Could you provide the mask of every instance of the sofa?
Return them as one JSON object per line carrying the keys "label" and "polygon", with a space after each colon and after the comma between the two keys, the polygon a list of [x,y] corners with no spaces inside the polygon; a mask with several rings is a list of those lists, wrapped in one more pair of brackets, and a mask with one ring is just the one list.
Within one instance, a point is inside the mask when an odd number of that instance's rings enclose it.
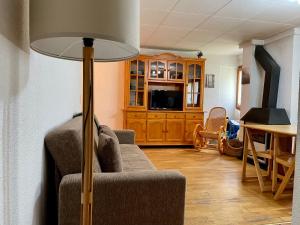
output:
{"label": "sofa", "polygon": [[[111,131],[109,127],[103,126],[98,126],[94,125],[94,141],[95,149],[93,167],[94,174],[93,193],[93,225],[184,225],[184,214],[186,181],[184,176],[177,171],[165,170],[157,170],[152,163],[143,152],[135,143],[135,133],[131,130],[117,130]],[[55,128],[46,135],[45,140],[45,146],[47,154],[47,193],[46,200],[47,204],[46,219],[48,224],[71,225],[80,225],[80,217],[81,176],[80,172],[82,155],[82,117],[76,117]],[[108,171],[103,169],[107,163],[105,156],[99,160],[98,150],[99,146],[103,146],[103,141],[100,139],[105,129],[112,136],[106,135],[117,144],[118,154],[120,154],[119,161],[115,172],[112,168]],[[115,164],[117,160],[112,160],[107,157],[107,160]]]}

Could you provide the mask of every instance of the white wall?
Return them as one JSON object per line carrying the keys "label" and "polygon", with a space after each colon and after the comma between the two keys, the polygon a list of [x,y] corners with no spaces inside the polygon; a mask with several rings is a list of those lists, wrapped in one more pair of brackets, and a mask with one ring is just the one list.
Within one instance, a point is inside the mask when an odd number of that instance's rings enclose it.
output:
{"label": "white wall", "polygon": [[254,57],[255,45],[254,45],[250,43],[243,47],[243,71],[244,71],[250,74],[250,84],[243,84],[242,87],[241,110],[241,117],[253,107],[261,107],[262,103],[262,98],[264,79],[264,74],[262,68],[257,64],[255,59]]}
{"label": "white wall", "polygon": [[[294,183],[293,202],[293,225],[295,225],[300,224],[300,153],[299,155],[300,149],[300,134],[297,138],[296,161],[296,163],[294,179],[295,179]],[[298,86],[299,88],[299,81],[300,75],[299,77],[300,65],[300,36],[298,28],[296,31],[296,35],[294,37],[293,60],[293,81],[292,85]],[[300,114],[299,110],[300,104],[299,98],[300,98],[299,94],[299,90],[298,88],[298,92],[293,94],[292,96],[292,100],[294,103],[297,99],[298,100],[298,104],[296,104],[296,105],[298,112],[297,118],[298,120],[298,135],[300,130]],[[295,105],[294,104],[291,111],[295,111],[297,109],[294,109]],[[295,89],[296,87],[292,88]]]}
{"label": "white wall", "polygon": [[[219,106],[226,108],[229,118],[239,120],[239,112],[236,108],[236,92],[237,72],[237,68],[239,65],[239,60],[240,56],[232,55],[234,56],[222,56],[208,55],[204,57],[208,60],[206,60],[206,64],[205,73],[208,74],[215,74],[215,88],[205,88],[204,93],[204,111],[208,112],[212,107]],[[204,115],[206,116],[209,114],[207,113]]]}
{"label": "white wall", "polygon": [[43,140],[46,133],[55,126],[70,118],[73,113],[80,111],[81,73],[81,63],[49,58],[29,50],[28,37],[28,0],[2,0],[0,4],[0,108],[0,225],[43,225],[44,172],[45,168]]}
{"label": "white wall", "polygon": [[265,45],[266,49],[274,59],[281,67],[277,106],[279,108],[285,108],[292,124],[297,124],[298,100],[298,78],[300,69],[299,68],[299,57],[298,59],[294,57],[300,51],[299,44],[297,45],[295,36],[291,35]]}
{"label": "white wall", "polygon": [[123,129],[123,120],[124,98],[124,81],[125,65],[124,60],[120,62],[115,62],[95,63],[94,70],[95,75],[94,78],[94,111],[100,123],[107,125],[113,129]]}

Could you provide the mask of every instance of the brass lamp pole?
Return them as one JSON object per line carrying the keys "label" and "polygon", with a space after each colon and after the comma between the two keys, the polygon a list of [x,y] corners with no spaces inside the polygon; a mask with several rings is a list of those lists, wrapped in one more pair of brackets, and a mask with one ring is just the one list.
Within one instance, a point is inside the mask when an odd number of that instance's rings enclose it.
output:
{"label": "brass lamp pole", "polygon": [[92,212],[93,190],[93,160],[94,138],[93,125],[94,119],[94,115],[93,78],[93,67],[94,59],[93,38],[83,38],[84,45],[83,50],[83,117],[82,126],[83,148],[82,172],[81,195],[81,225],[92,225]]}

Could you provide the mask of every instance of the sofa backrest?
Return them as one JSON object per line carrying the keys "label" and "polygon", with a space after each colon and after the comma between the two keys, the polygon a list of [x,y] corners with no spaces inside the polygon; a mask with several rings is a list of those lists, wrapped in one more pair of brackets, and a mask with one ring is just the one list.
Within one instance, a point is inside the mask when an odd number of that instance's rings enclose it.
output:
{"label": "sofa backrest", "polygon": [[[45,144],[47,149],[51,155],[62,177],[68,174],[81,173],[82,149],[82,116],[79,116],[68,121],[54,129],[47,134],[45,138]],[[95,149],[97,149],[98,143],[98,131],[96,125],[94,125],[94,151],[93,172],[101,172],[100,166],[97,158],[95,154]]]}

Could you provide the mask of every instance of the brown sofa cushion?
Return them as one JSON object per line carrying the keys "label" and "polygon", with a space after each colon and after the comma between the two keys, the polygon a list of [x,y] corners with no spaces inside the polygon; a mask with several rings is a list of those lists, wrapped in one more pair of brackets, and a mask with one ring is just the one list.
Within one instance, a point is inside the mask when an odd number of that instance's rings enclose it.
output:
{"label": "brown sofa cushion", "polygon": [[105,125],[100,125],[99,133],[103,133],[111,137],[117,141],[118,141],[118,138],[114,131],[109,127]]}
{"label": "brown sofa cushion", "polygon": [[[45,138],[45,143],[47,148],[55,162],[58,168],[61,175],[63,176],[68,174],[79,173],[81,172],[82,147],[82,117],[77,117],[70,120],[60,126],[49,132]],[[96,156],[95,151],[97,147],[98,138],[96,138],[94,138],[94,143],[93,172],[101,172],[100,166]],[[97,137],[97,129],[98,128],[94,127],[94,133],[95,137]]]}
{"label": "brown sofa cushion", "polygon": [[97,152],[98,159],[100,163],[101,167],[102,172],[121,172],[122,170],[122,161],[119,143],[116,139],[104,133],[100,133],[99,138]]}
{"label": "brown sofa cushion", "polygon": [[123,172],[130,172],[147,171],[156,170],[155,166],[152,163],[138,146],[133,144],[120,144],[121,155],[122,159],[122,164]]}

